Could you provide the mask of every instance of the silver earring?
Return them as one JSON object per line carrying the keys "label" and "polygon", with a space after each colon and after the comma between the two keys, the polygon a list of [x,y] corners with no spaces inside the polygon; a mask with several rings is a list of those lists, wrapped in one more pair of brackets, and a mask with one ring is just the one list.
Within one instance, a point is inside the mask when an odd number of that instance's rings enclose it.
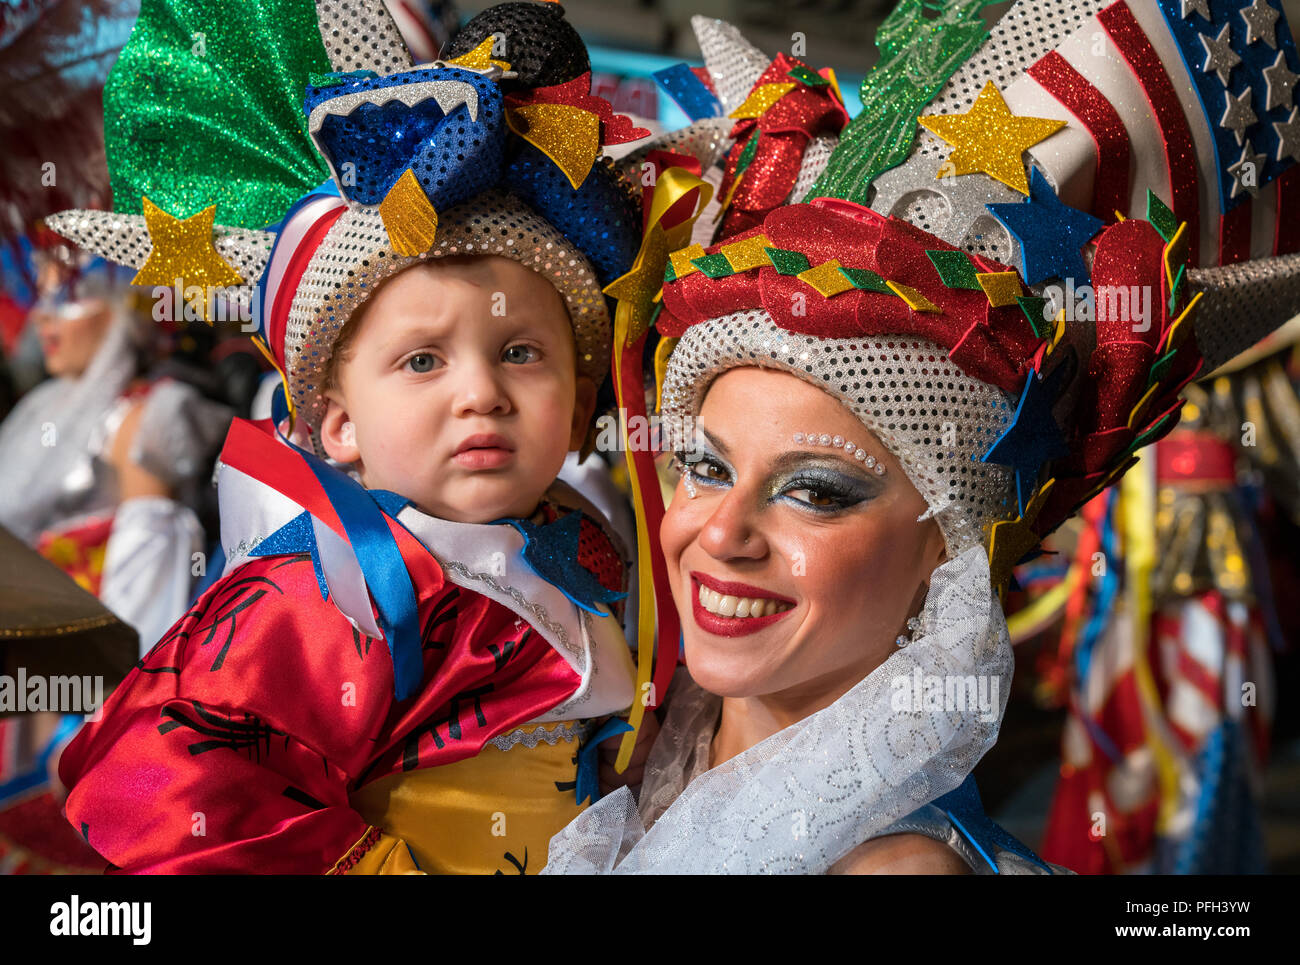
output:
{"label": "silver earring", "polygon": [[908,618],[907,622],[908,634],[901,634],[896,638],[895,643],[898,648],[904,648],[914,641],[918,637],[924,635],[924,625],[922,616]]}

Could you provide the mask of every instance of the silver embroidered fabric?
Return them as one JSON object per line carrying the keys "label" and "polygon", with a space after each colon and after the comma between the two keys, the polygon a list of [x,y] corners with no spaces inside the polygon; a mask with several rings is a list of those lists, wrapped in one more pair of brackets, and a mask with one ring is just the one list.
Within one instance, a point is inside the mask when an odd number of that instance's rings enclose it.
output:
{"label": "silver embroidered fabric", "polygon": [[839,142],[838,136],[823,134],[811,139],[803,156],[795,185],[787,199],[787,203],[795,203],[803,201],[815,182],[820,177]]}
{"label": "silver embroidered fabric", "polygon": [[724,113],[729,114],[743,103],[762,73],[771,63],[771,59],[747,41],[734,25],[721,20],[696,15],[691,18],[692,27]]}
{"label": "silver embroidered fabric", "polygon": [[1279,257],[1254,260],[1227,266],[1188,270],[1188,278],[1193,290],[1205,293],[1192,319],[1198,347],[1205,360],[1203,372],[1207,374],[1269,334],[1282,321],[1300,313],[1300,253]]}
{"label": "silver embroidered fabric", "polygon": [[[699,762],[718,719],[705,700],[689,698],[679,711],[670,700],[669,718],[652,755],[654,783],[644,801],[645,816],[656,818],[648,830],[628,788],[623,788],[592,806],[552,839],[545,874],[622,873],[821,873],[877,831],[959,785],[995,740],[1009,690],[1013,661],[1007,627],[991,585],[984,549],[973,547],[934,571],[923,612],[926,632],[906,648],[897,651],[834,704],[785,729],[717,767],[700,773]],[[984,676],[998,684],[995,712],[894,709],[895,678],[912,679],[918,671],[923,677]],[[696,775],[677,789],[671,774]]]}
{"label": "silver embroidered fabric", "polygon": [[503,751],[508,751],[521,744],[527,749],[533,749],[543,742],[552,746],[562,740],[568,743],[584,740],[590,727],[580,722],[572,722],[548,727],[540,725],[531,730],[519,728],[491,739],[487,742]]}
{"label": "silver embroidered fabric", "polygon": [[[724,371],[737,366],[754,366],[788,372],[822,388],[852,411],[900,463],[943,532],[950,557],[971,546],[984,544],[986,524],[1006,517],[1012,508],[1012,475],[1005,467],[978,461],[1011,422],[1015,402],[997,388],[965,375],[938,345],[909,336],[878,336],[873,338],[827,339],[790,333],[776,326],[766,311],[757,309],[739,312],[692,326],[672,351],[665,379],[662,408],[670,437],[698,413],[711,382]],[[693,440],[670,438],[676,448],[691,448]]]}
{"label": "silver embroidered fabric", "polygon": [[628,152],[615,162],[617,167],[634,185],[641,185],[643,172],[642,165],[650,151],[661,150],[679,154],[688,154],[700,160],[702,171],[706,172],[725,156],[732,144],[730,132],[735,123],[732,119],[725,117],[711,117],[698,120],[682,128],[657,135]]}

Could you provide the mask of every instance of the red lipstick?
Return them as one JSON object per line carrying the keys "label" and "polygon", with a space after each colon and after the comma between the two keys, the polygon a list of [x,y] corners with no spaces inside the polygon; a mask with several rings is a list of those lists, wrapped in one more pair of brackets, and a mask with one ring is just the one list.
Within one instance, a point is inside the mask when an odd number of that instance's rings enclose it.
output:
{"label": "red lipstick", "polygon": [[691,575],[691,589],[692,611],[695,622],[702,629],[717,636],[738,637],[752,634],[766,628],[790,613],[792,609],[760,617],[725,617],[712,613],[703,607],[699,599],[699,586],[702,585],[720,594],[756,598],[773,599],[796,606],[796,601],[747,584],[721,580],[693,571]]}

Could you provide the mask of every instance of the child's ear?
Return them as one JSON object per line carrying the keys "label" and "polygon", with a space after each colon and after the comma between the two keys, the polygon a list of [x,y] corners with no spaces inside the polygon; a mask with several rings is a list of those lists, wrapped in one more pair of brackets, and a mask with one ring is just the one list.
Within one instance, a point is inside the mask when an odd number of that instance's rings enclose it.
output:
{"label": "child's ear", "polygon": [[336,390],[326,391],[326,409],[320,430],[322,444],[328,456],[337,462],[345,464],[356,463],[360,458],[360,453],[356,443],[355,430],[341,396]]}
{"label": "child's ear", "polygon": [[569,451],[577,451],[581,449],[587,436],[594,413],[597,399],[597,386],[590,377],[578,376],[576,380],[575,404],[569,444]]}

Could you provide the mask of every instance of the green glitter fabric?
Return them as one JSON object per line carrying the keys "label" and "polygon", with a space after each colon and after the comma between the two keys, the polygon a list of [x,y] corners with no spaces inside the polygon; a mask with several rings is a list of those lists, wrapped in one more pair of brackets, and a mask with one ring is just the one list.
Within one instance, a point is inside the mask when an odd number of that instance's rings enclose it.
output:
{"label": "green glitter fabric", "polygon": [[1163,239],[1167,242],[1171,240],[1178,227],[1178,221],[1172,212],[1153,191],[1148,190],[1147,207],[1147,219],[1157,230]]}
{"label": "green glitter fabric", "polygon": [[811,267],[807,258],[804,254],[790,250],[767,247],[765,250],[774,268],[782,275],[796,275],[807,270]]}
{"label": "green glitter fabric", "polygon": [[331,69],[316,23],[315,4],[306,0],[142,0],[139,19],[108,78],[104,92],[105,136],[115,211],[141,214],[143,195],[174,217],[186,217],[216,203],[216,224],[258,229],[279,220],[296,199],[330,177],[308,134],[302,108],[308,76]]}
{"label": "green glitter fabric", "polygon": [[854,287],[862,290],[884,294],[894,294],[880,275],[868,269],[854,268],[841,266],[838,270]]}
{"label": "green glitter fabric", "polygon": [[690,262],[701,270],[706,276],[712,279],[730,276],[735,273],[725,255],[718,253],[694,259]]}
{"label": "green glitter fabric", "polygon": [[828,195],[867,205],[870,183],[882,172],[905,161],[916,134],[916,118],[958,68],[978,49],[988,33],[979,11],[993,0],[946,0],[942,3],[902,0],[877,31],[876,43],[882,59],[865,77],[861,86],[862,110],[841,134],[840,141],[827,166],[804,199]]}
{"label": "green glitter fabric", "polygon": [[946,287],[974,290],[981,290],[974,267],[966,253],[959,251],[933,250],[926,253],[939,275],[941,280]]}

